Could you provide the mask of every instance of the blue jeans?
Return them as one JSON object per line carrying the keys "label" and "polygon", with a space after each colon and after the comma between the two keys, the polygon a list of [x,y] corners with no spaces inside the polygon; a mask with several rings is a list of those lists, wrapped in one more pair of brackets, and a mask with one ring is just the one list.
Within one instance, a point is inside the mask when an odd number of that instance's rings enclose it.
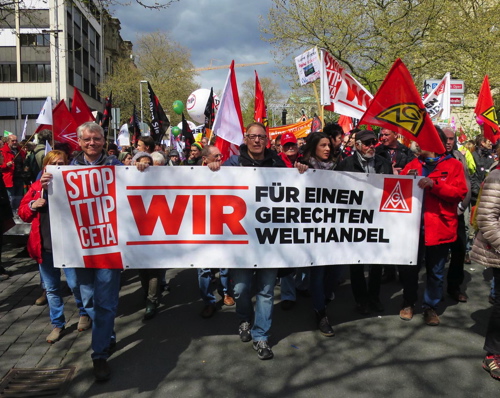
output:
{"label": "blue jeans", "polygon": [[[210,289],[212,272],[210,268],[204,269],[198,268],[198,280],[200,292],[201,297],[206,305],[216,305],[216,299],[211,288]],[[220,269],[219,273],[220,277],[220,281],[223,290],[223,294],[229,294],[229,269]]]}
{"label": "blue jeans", "polygon": [[119,298],[121,269],[107,269],[75,268],[76,274],[79,285],[84,306],[92,320],[92,359],[107,359],[109,356],[108,347],[109,349],[111,339],[114,334],[114,324]]}
{"label": "blue jeans", "polygon": [[[42,251],[42,262],[39,266],[40,274],[43,280],[46,292],[51,322],[54,327],[62,328],[65,326],[64,305],[64,301],[61,292],[61,270],[58,268],[54,268],[53,261],[53,256],[51,252]],[[68,285],[73,293],[77,307],[81,316],[87,315],[87,313],[83,306],[79,287],[77,283],[75,270],[72,268],[64,269]]]}
{"label": "blue jeans", "polygon": [[281,300],[285,300],[296,301],[296,289],[304,290],[308,290],[309,286],[309,276],[310,270],[307,268],[297,268],[296,271],[289,274],[281,278]]}
{"label": "blue jeans", "polygon": [[14,179],[13,187],[7,188],[6,188],[11,206],[11,207],[13,211],[17,211],[18,208],[22,198],[23,198],[24,194],[24,182],[21,180],[16,179],[15,181]]}
{"label": "blue jeans", "polygon": [[425,247],[425,259],[427,275],[427,278],[423,301],[423,308],[431,308],[436,309],[443,296],[444,274],[445,266],[450,246],[450,244],[440,244],[442,245],[428,246]]}
{"label": "blue jeans", "polygon": [[[241,322],[244,321],[252,323],[252,318],[254,320],[251,332],[253,341],[267,341],[269,336],[272,320],[274,301],[274,290],[277,274],[277,269],[268,268],[256,270],[250,269],[232,269],[231,274],[234,285],[234,297],[236,304],[236,313]],[[252,300],[252,292],[256,290],[256,299],[255,312]],[[255,282],[255,289],[253,285]]]}

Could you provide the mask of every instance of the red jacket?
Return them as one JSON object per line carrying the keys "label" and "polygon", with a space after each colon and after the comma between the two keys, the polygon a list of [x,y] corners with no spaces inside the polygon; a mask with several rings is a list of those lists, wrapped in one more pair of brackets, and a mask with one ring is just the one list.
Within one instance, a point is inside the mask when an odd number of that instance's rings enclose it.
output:
{"label": "red jacket", "polygon": [[[7,163],[12,161],[13,163],[15,160],[15,155],[12,151],[6,142],[0,150],[1,150],[3,154],[4,160],[3,164],[0,165],[0,169],[3,175],[3,179],[6,187],[10,188],[14,186],[14,176],[15,164],[10,165],[12,166],[7,166]],[[19,154],[24,164],[25,153],[23,150],[19,150]]]}
{"label": "red jacket", "polygon": [[24,221],[31,224],[31,229],[27,244],[27,249],[29,254],[38,264],[42,264],[42,240],[40,230],[40,213],[37,211],[32,211],[30,207],[30,202],[39,199],[41,195],[42,188],[40,180],[36,180],[30,187],[30,188],[21,201],[18,211],[19,217]]}
{"label": "red jacket", "polygon": [[[427,176],[433,180],[434,186],[430,189],[426,189],[424,193],[424,200],[423,204],[425,245],[430,246],[454,242],[457,238],[458,219],[457,210],[458,203],[463,200],[468,191],[463,166],[460,162],[449,155],[445,155],[439,159],[433,171]],[[423,168],[424,162],[417,158],[408,163],[401,172],[402,175],[408,175],[408,171],[413,169],[417,170],[419,176],[423,176]]]}

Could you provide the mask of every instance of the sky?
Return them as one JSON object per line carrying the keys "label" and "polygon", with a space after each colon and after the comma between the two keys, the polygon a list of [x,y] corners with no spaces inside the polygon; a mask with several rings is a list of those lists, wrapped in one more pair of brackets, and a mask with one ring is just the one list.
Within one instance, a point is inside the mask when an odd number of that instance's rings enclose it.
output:
{"label": "sky", "polygon": [[[131,6],[112,7],[111,13],[121,21],[121,35],[124,40],[136,41],[138,35],[156,31],[167,31],[173,39],[191,51],[192,62],[196,68],[204,67],[229,65],[233,59],[238,64],[261,62],[268,62],[268,64],[235,68],[239,88],[244,81],[254,77],[254,70],[256,70],[260,78],[269,77],[281,84],[283,89],[287,90],[287,84],[282,81],[276,73],[277,69],[271,53],[272,45],[261,39],[263,35],[259,27],[261,15],[267,23],[267,13],[272,4],[271,0],[182,0],[172,3],[168,9],[159,11],[147,10],[133,1]],[[200,72],[196,80],[204,88],[214,88],[214,92],[222,93],[229,69],[220,69]]]}

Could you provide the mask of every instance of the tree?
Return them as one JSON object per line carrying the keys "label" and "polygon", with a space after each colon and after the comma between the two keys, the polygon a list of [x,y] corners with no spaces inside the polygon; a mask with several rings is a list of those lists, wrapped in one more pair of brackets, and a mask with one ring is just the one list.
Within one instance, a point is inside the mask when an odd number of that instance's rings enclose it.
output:
{"label": "tree", "polygon": [[[161,104],[171,119],[172,125],[180,122],[180,116],[168,112],[174,100],[181,100],[185,102],[191,92],[199,87],[194,79],[196,75],[191,59],[189,50],[170,39],[167,33],[155,32],[139,36],[134,53],[134,62],[128,59],[123,59],[116,63],[113,73],[100,85],[99,90],[102,96],[106,95],[113,90],[113,105],[121,108],[121,114],[125,117],[130,117],[134,103],[139,109],[139,80],[147,80],[151,85]],[[148,105],[149,101],[146,85],[143,85],[143,110],[145,122],[151,119]]]}
{"label": "tree", "polygon": [[464,79],[468,88],[477,93],[484,74],[489,73],[492,86],[500,86],[500,53],[498,49],[500,29],[495,26],[495,17],[500,11],[500,2],[483,0],[274,0],[268,14],[268,24],[262,28],[275,48],[275,57],[279,63],[290,63],[290,58],[313,46],[325,48],[338,60],[365,86],[374,93],[396,59],[402,58],[419,86],[427,78],[440,78],[449,70],[453,77]]}
{"label": "tree", "polygon": [[[281,115],[273,115],[274,109],[273,105],[284,104],[285,100],[278,83],[271,78],[267,77],[259,77],[262,88],[264,91],[264,95],[267,108],[267,114],[269,126],[272,126],[273,119],[277,118],[281,119]],[[242,89],[240,95],[240,102],[242,110],[243,122],[245,126],[254,121],[255,89],[255,77],[252,77],[242,83]]]}

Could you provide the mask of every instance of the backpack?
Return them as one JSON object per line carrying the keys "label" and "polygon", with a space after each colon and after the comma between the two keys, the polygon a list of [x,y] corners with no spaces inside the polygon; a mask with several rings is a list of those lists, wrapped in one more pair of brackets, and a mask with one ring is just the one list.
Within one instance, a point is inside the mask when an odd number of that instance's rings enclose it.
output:
{"label": "backpack", "polygon": [[41,170],[36,160],[36,154],[46,149],[40,147],[37,151],[33,151],[25,158],[24,165],[24,170],[23,177],[25,181],[30,182],[34,182],[38,176]]}

